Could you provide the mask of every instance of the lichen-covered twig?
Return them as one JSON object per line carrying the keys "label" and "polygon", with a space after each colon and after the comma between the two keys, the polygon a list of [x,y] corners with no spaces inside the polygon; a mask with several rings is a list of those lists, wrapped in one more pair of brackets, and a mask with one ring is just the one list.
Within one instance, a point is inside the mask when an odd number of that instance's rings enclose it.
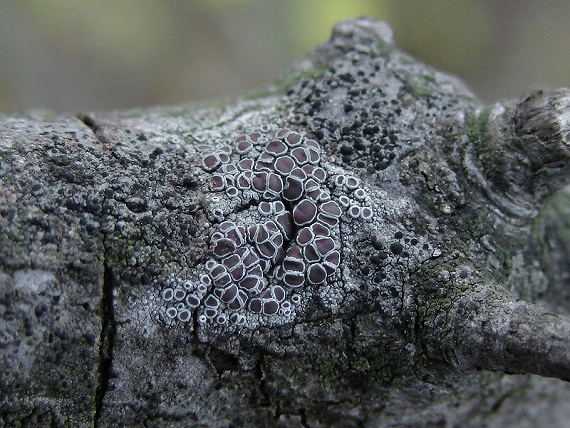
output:
{"label": "lichen-covered twig", "polygon": [[463,298],[458,299],[447,315],[450,329],[441,328],[433,330],[433,335],[438,338],[431,352],[432,357],[444,359],[459,370],[489,370],[503,372],[508,374],[531,373],[570,381],[570,317],[551,312],[540,306],[521,301],[516,301],[505,295],[503,290],[487,287],[473,291]]}

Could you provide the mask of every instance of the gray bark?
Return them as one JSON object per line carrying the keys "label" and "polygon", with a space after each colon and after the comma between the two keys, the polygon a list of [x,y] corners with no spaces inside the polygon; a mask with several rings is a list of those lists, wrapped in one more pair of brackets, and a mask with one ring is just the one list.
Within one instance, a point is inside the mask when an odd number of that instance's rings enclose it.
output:
{"label": "gray bark", "polygon": [[337,24],[328,43],[318,47],[274,86],[254,96],[225,103],[72,116],[29,113],[0,118],[0,356],[0,426],[563,426],[570,417],[570,301],[568,289],[568,193],[562,189],[569,183],[570,89],[536,92],[523,100],[507,100],[485,108],[458,80],[422,64],[395,48],[388,25],[365,18]]}

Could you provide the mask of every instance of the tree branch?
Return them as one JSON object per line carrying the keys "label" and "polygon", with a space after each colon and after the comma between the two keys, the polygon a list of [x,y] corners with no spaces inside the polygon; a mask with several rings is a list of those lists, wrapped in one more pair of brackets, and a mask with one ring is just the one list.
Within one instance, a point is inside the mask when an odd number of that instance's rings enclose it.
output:
{"label": "tree branch", "polygon": [[482,290],[461,299],[455,304],[450,316],[450,321],[454,328],[448,343],[450,347],[449,353],[453,356],[452,363],[461,370],[475,369],[497,371],[510,374],[531,373],[570,381],[570,317],[552,313],[542,307],[522,301],[514,301],[498,294],[492,294],[487,290]]}

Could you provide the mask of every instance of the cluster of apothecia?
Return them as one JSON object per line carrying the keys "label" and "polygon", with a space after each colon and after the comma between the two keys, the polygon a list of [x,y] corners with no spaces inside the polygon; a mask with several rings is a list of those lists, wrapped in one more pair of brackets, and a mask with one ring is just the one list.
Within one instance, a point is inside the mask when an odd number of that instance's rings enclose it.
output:
{"label": "cluster of apothecia", "polygon": [[214,215],[221,221],[211,236],[211,258],[205,264],[205,273],[196,281],[174,281],[162,290],[161,298],[169,304],[165,315],[183,322],[191,320],[192,312],[198,309],[198,322],[205,323],[210,320],[218,324],[244,325],[249,317],[278,317],[289,319],[302,301],[303,292],[333,280],[341,262],[339,221],[358,219],[367,220],[373,216],[372,208],[365,206],[366,194],[356,177],[340,174],[330,175],[321,165],[321,148],[317,142],[289,129],[281,129],[276,132],[254,132],[239,136],[231,146],[210,147],[201,160],[201,167],[208,174],[209,190],[223,206],[233,200],[247,207],[231,220],[221,208],[213,208]]}

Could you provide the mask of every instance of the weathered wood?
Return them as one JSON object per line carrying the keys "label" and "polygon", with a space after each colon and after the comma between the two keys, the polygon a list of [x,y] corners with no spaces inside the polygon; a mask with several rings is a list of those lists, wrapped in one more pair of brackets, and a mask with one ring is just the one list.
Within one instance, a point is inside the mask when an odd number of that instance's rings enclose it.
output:
{"label": "weathered wood", "polygon": [[31,113],[0,118],[0,355],[0,426],[456,426],[555,426],[568,420],[570,365],[570,306],[565,288],[569,272],[566,216],[552,214],[569,209],[568,196],[560,191],[569,181],[569,89],[534,93],[524,100],[508,100],[486,108],[458,80],[417,62],[394,47],[390,28],[384,23],[365,18],[337,24],[330,39],[274,86],[252,97],[216,104],[68,116]]}

